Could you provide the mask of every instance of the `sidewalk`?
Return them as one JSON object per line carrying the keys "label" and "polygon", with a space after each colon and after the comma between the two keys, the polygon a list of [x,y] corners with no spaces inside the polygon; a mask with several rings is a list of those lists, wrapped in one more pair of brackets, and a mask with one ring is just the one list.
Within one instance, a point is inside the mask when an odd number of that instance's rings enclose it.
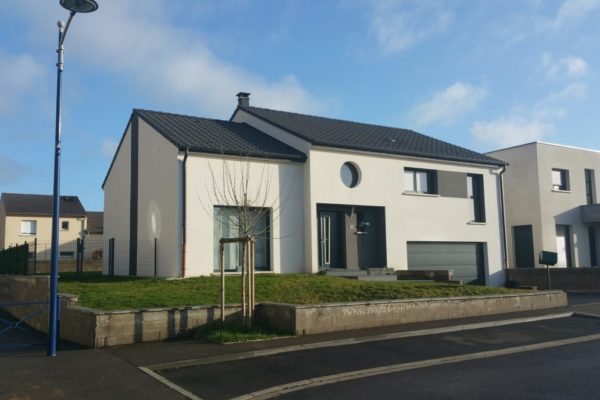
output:
{"label": "sidewalk", "polygon": [[581,295],[571,295],[569,300],[572,305],[568,307],[463,319],[430,322],[332,333],[226,345],[213,344],[191,339],[120,346],[98,350],[68,347],[58,353],[56,358],[45,357],[45,349],[39,348],[27,351],[9,352],[0,352],[0,399],[73,399],[77,398],[94,399],[136,398],[155,399],[180,399],[184,398],[143,372],[137,367],[176,362],[186,360],[228,356],[239,353],[267,351],[290,346],[307,345],[331,341],[360,339],[374,336],[421,330],[435,330],[455,327],[460,330],[464,325],[480,323],[497,323],[516,318],[535,318],[568,312],[600,314],[600,295]]}

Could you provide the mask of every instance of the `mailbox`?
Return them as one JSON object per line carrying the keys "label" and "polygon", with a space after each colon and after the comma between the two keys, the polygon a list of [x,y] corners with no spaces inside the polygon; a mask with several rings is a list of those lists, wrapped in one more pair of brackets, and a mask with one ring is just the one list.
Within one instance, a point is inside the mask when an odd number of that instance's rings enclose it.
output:
{"label": "mailbox", "polygon": [[543,265],[552,265],[552,266],[556,265],[557,261],[557,253],[555,252],[545,251],[541,251],[539,254],[539,263]]}

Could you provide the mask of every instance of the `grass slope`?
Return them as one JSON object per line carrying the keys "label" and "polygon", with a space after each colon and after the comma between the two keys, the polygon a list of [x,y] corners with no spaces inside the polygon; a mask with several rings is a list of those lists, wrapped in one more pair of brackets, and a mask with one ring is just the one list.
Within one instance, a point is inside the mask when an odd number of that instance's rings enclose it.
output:
{"label": "grass slope", "polygon": [[[401,281],[381,282],[351,280],[337,277],[314,275],[273,275],[259,274],[256,278],[256,302],[276,302],[302,304],[393,299],[464,296],[492,294],[514,293],[515,290],[477,286],[466,286],[429,282],[405,282]],[[141,308],[187,306],[219,303],[220,278],[218,276],[190,278],[182,280],[170,280],[150,278],[118,277],[109,277],[94,273],[85,273],[81,279],[71,273],[62,273],[59,280],[59,292],[78,295],[82,306],[106,310]],[[226,276],[226,303],[241,303],[241,285],[239,276]]]}

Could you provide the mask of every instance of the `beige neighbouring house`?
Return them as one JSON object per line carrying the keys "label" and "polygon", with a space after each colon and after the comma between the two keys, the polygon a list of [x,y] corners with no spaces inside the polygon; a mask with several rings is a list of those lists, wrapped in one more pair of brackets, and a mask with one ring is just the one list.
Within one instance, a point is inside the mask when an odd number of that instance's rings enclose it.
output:
{"label": "beige neighbouring house", "polygon": [[[455,279],[497,286],[504,284],[500,177],[505,163],[497,159],[408,130],[267,109],[249,106],[249,93],[238,93],[238,105],[229,121],[225,121],[136,109],[131,116],[103,184],[105,199],[104,205],[105,273],[169,277],[186,277],[214,274],[218,269],[218,240],[223,237],[236,237],[239,218],[229,205],[216,200],[215,191],[225,191],[228,179],[239,180],[247,173],[250,193],[260,192],[268,206],[255,220],[263,233],[257,240],[255,262],[258,270],[279,273],[315,273],[323,270],[384,268],[399,270],[453,270]],[[239,270],[239,249],[230,245],[225,255],[226,270],[234,273]]]}
{"label": "beige neighbouring house", "polygon": [[509,165],[504,176],[508,260],[511,267],[522,268],[544,267],[538,264],[538,255],[541,250],[557,252],[558,260],[556,267],[587,267],[599,265],[598,258],[600,229],[600,206],[597,202],[596,189],[599,183],[597,175],[600,171],[600,151],[540,142],[534,142],[486,153],[491,156],[506,161]]}
{"label": "beige neighbouring house", "polygon": [[[52,216],[52,195],[2,193],[0,200],[0,248],[6,248],[27,243],[32,245],[37,241],[37,256],[39,260],[50,259]],[[59,257],[63,259],[73,259],[76,255],[76,240],[83,237],[86,224],[86,212],[77,196],[61,196],[60,201],[59,238]],[[34,248],[30,247],[30,253]]]}

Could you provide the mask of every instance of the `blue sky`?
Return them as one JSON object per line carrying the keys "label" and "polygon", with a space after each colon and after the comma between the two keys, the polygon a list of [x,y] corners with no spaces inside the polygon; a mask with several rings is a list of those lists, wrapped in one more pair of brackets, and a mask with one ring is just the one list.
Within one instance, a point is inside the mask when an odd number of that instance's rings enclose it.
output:
{"label": "blue sky", "polygon": [[[207,1],[171,0],[99,0],[99,11],[75,17],[66,40],[65,69],[63,76],[63,138],[62,193],[79,195],[87,210],[103,209],[101,184],[133,107],[224,119],[228,119],[235,108],[237,91],[250,91],[252,105],[412,129],[481,152],[537,140],[600,150],[600,23],[600,0],[401,0],[397,1],[235,0]],[[51,193],[52,179],[57,22],[69,15],[55,0],[22,0],[2,3],[0,27],[0,192]]]}

